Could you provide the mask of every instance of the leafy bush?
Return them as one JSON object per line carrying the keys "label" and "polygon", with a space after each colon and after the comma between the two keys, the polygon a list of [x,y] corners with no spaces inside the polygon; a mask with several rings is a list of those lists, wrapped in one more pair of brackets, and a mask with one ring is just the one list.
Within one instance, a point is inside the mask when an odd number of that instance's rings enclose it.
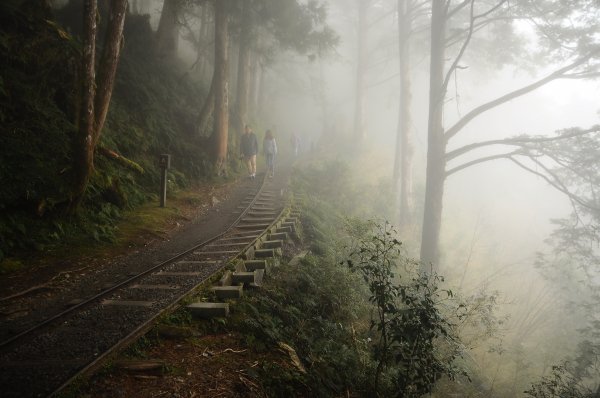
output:
{"label": "leafy bush", "polygon": [[[359,236],[354,250],[347,261],[348,267],[362,276],[370,292],[369,301],[374,307],[375,316],[371,320],[371,328],[377,331],[373,344],[374,356],[378,363],[371,386],[377,395],[388,396],[392,394],[403,397],[419,397],[430,391],[438,378],[445,375],[452,379],[465,373],[454,366],[453,362],[459,354],[459,342],[453,331],[453,326],[446,317],[441,307],[442,296],[451,297],[453,292],[439,289],[438,283],[444,281],[441,277],[418,272],[419,263],[401,257],[401,243],[390,225],[386,223],[382,225],[375,225],[372,233]],[[386,370],[394,374],[394,389],[382,382],[382,376]],[[440,351],[447,351],[443,356]],[[404,271],[402,275],[396,271]]]}
{"label": "leafy bush", "polygon": [[592,398],[598,395],[582,384],[580,378],[576,377],[568,367],[567,364],[558,365],[552,366],[552,373],[548,376],[542,377],[540,381],[533,383],[530,389],[525,391],[528,396],[536,398]]}
{"label": "leafy bush", "polygon": [[[340,394],[347,390],[360,390],[365,385],[364,378],[369,363],[365,340],[357,336],[356,329],[362,327],[358,324],[365,315],[365,303],[360,293],[360,281],[334,262],[321,257],[310,256],[302,261],[297,270],[283,269],[274,275],[272,282],[260,294],[249,297],[240,304],[242,313],[251,315],[241,321],[240,329],[245,331],[247,342],[257,349],[271,348],[282,342],[294,347],[306,369],[307,375],[298,374],[311,395],[327,397]],[[274,382],[282,376],[265,373],[261,379],[268,378],[267,384],[273,396],[283,396],[289,381],[285,376],[280,384]]]}

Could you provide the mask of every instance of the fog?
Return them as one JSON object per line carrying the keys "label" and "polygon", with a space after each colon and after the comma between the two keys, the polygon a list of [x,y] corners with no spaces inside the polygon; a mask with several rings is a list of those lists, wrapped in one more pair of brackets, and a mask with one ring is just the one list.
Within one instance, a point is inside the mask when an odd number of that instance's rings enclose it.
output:
{"label": "fog", "polygon": [[[506,350],[511,351],[519,344],[532,370],[530,376],[538,376],[573,350],[578,340],[577,329],[582,325],[568,321],[559,298],[534,266],[536,253],[549,250],[544,242],[553,230],[552,219],[567,217],[571,211],[571,204],[566,196],[550,186],[541,178],[527,173],[507,160],[498,160],[474,166],[449,177],[445,186],[441,239],[443,249],[439,271],[469,294],[482,290],[500,292],[498,313],[509,316],[502,334]],[[331,134],[333,129],[340,129],[339,140],[352,140],[352,122],[356,57],[356,9],[349,6],[341,10],[338,3],[330,5],[331,22],[342,38],[336,52],[308,66],[283,65],[275,69],[272,90],[274,109],[278,119],[274,123],[288,131],[299,132],[313,139],[321,134]],[[450,149],[473,142],[505,138],[521,134],[552,135],[558,130],[575,126],[587,127],[598,124],[600,86],[597,81],[558,80],[491,110],[478,117],[465,127]],[[398,117],[400,83],[398,78],[397,47],[392,45],[379,50],[375,47],[385,38],[393,38],[396,32],[394,15],[390,15],[368,31],[373,56],[368,59],[373,65],[366,74],[365,128],[370,160],[377,159],[375,165],[362,158],[358,166],[376,179],[391,178]],[[527,84],[552,71],[555,66],[549,65],[534,72],[512,65],[499,68],[467,62],[468,69],[460,70],[449,88],[449,100],[445,107],[444,122],[448,127],[474,107]],[[427,144],[428,66],[428,40],[414,43],[412,119],[415,149],[415,182],[423,189]],[[479,351],[474,354],[481,367],[491,363],[497,364],[497,370],[511,365]],[[315,93],[323,90],[329,126],[324,126],[322,104]],[[288,73],[295,73],[295,81],[286,83]],[[376,19],[381,10],[373,10],[371,16]],[[488,154],[497,153],[497,148],[490,148]],[[551,349],[555,344],[562,346],[561,350]],[[314,86],[320,81],[323,87]]]}
{"label": "fog", "polygon": [[[505,158],[479,164],[448,177],[444,189],[441,237],[441,254],[438,271],[465,295],[498,292],[498,317],[508,319],[492,342],[502,341],[509,352],[520,344],[522,357],[530,362],[530,379],[547,373],[550,366],[571,354],[579,339],[576,329],[581,325],[567,320],[562,300],[534,266],[538,253],[549,251],[545,241],[554,229],[551,219],[568,217],[572,210],[572,202],[543,179],[525,171]],[[368,1],[366,44],[367,64],[364,80],[364,140],[352,136],[356,89],[358,1],[327,1],[327,23],[339,36],[339,44],[311,61],[306,55],[283,50],[263,65],[263,113],[250,116],[249,122],[263,129],[272,127],[283,142],[292,134],[301,135],[305,149],[315,147],[322,160],[339,159],[349,160],[358,180],[376,186],[382,182],[391,184],[401,91],[398,67],[397,2]],[[492,109],[475,118],[449,144],[449,151],[471,143],[520,135],[553,136],[559,130],[574,127],[588,128],[599,123],[600,84],[597,80],[559,79]],[[528,84],[552,72],[561,64],[558,60],[540,59],[538,64],[518,54],[500,66],[475,47],[468,49],[448,87],[443,117],[443,125],[448,128],[475,107]],[[418,24],[424,28],[412,38],[410,63],[412,86],[411,123],[414,148],[414,190],[422,201],[425,188],[429,94],[429,61],[430,41],[427,26],[429,11]],[[483,349],[470,354],[480,367],[495,366],[483,372],[491,379],[492,372],[511,367]],[[499,147],[494,146],[475,151],[469,157],[448,163],[450,168],[481,156],[499,153]],[[418,220],[411,227],[405,238],[409,251],[418,255]],[[523,26],[517,26],[516,37],[530,41],[532,33]],[[446,70],[459,49],[455,45],[446,54]],[[351,156],[343,152],[353,143],[358,143],[361,152]],[[181,58],[192,60],[191,47],[182,44]],[[526,45],[529,52],[539,51],[539,42]],[[146,10],[160,10],[160,2],[154,2]],[[527,386],[519,379],[517,395]],[[395,223],[393,214],[379,214]],[[498,52],[510,52],[511,48],[498,48]],[[158,13],[151,20],[158,23]],[[515,44],[507,39],[507,47]]]}

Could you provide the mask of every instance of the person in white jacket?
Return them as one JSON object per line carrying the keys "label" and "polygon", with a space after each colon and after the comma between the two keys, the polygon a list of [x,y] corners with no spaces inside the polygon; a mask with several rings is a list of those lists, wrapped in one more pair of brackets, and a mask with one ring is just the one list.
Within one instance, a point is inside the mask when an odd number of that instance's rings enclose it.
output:
{"label": "person in white jacket", "polygon": [[272,133],[271,130],[266,130],[265,137],[263,141],[263,152],[265,156],[266,160],[267,170],[267,176],[272,179],[274,175],[274,167],[275,157],[277,154],[277,145]]}

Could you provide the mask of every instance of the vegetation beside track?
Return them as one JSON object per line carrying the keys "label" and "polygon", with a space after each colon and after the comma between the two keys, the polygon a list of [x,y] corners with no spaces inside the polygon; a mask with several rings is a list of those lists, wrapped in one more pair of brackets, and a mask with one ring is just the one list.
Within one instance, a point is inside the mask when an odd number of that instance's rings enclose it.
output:
{"label": "vegetation beside track", "polygon": [[[402,385],[400,372],[407,369],[407,363],[399,359],[400,345],[389,345],[388,359],[381,359],[380,331],[374,318],[375,305],[365,279],[346,265],[357,237],[372,238],[371,231],[364,222],[350,221],[330,195],[304,191],[303,186],[313,186],[325,170],[319,166],[297,171],[294,184],[297,205],[301,210],[302,228],[295,246],[288,246],[281,266],[274,269],[261,289],[248,292],[234,304],[230,318],[200,321],[192,320],[184,309],[167,317],[120,359],[158,360],[165,364],[158,374],[132,373],[113,365],[91,379],[74,395],[109,396],[117,391],[136,392],[138,396],[152,396],[161,392],[199,396],[289,396],[293,397],[370,396],[376,391],[382,396],[418,396],[423,391],[414,389],[418,380],[427,391],[433,386],[434,379],[418,379],[426,373],[413,369],[412,379]],[[438,331],[427,329],[422,322],[400,324],[403,332],[418,338],[427,335],[437,341]],[[418,288],[409,277],[402,286],[414,293],[409,299],[428,298],[413,290],[428,287],[422,283]],[[435,324],[444,315],[435,303],[430,313],[417,312]],[[296,265],[286,264],[293,254],[306,249],[310,252]],[[429,372],[441,372],[460,377],[461,369],[432,367]],[[211,292],[206,288],[198,291],[198,299],[208,299]],[[448,336],[451,328],[449,323],[444,323]],[[438,355],[427,346],[424,352]],[[402,310],[413,311],[409,305]],[[330,192],[337,195],[346,193]]]}
{"label": "vegetation beside track", "polygon": [[76,215],[67,215],[73,171],[72,140],[76,130],[77,74],[81,44],[77,37],[82,10],[69,8],[53,12],[42,2],[24,2],[20,0],[9,0],[0,4],[0,58],[4,66],[0,74],[0,118],[4,131],[0,138],[0,171],[3,187],[0,197],[0,271],[8,272],[29,266],[23,260],[31,252],[41,253],[67,247],[69,251],[85,241],[88,245],[119,241],[119,230],[124,214],[148,203],[156,203],[160,177],[158,154],[168,152],[173,159],[168,182],[169,193],[190,188],[194,183],[211,181],[211,162],[207,153],[207,138],[194,133],[194,122],[206,92],[205,84],[192,78],[182,64],[162,60],[157,56],[155,38],[148,19],[140,15],[129,15],[125,24],[126,41],[123,48],[110,107],[100,144],[102,149],[95,161],[95,169],[81,207]]}

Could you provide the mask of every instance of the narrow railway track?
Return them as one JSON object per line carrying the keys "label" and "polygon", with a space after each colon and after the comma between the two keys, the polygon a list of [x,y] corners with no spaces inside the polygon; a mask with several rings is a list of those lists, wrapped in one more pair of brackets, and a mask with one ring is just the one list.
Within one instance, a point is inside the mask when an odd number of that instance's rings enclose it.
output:
{"label": "narrow railway track", "polygon": [[263,179],[256,192],[249,193],[240,206],[241,214],[225,231],[131,277],[43,321],[20,332],[0,343],[0,389],[3,397],[36,397],[47,396],[62,388],[77,376],[98,366],[105,357],[128,344],[151,327],[158,317],[178,306],[178,302],[216,273],[222,270],[231,260],[241,257],[252,257],[260,239],[285,214],[282,179],[270,180]]}

